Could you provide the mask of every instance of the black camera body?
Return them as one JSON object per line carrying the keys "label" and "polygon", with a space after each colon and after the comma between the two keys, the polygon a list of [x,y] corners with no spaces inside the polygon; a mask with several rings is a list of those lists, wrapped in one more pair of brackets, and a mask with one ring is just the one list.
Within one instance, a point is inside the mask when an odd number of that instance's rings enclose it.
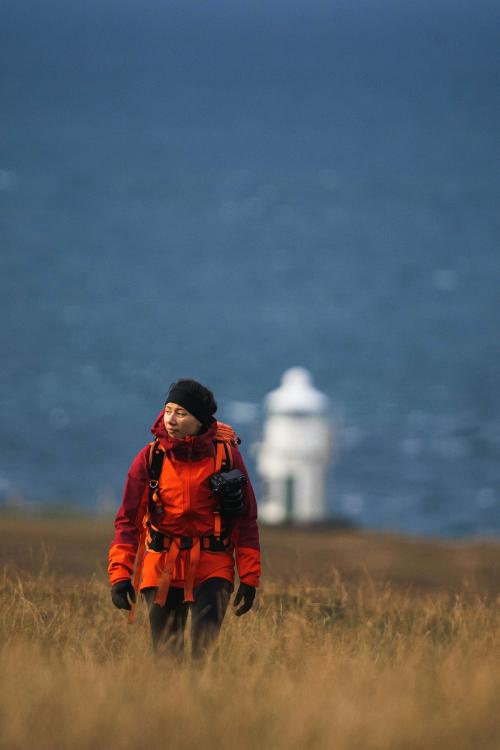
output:
{"label": "black camera body", "polygon": [[225,494],[230,494],[241,488],[247,484],[247,477],[242,472],[237,469],[234,469],[229,471],[212,474],[209,478],[210,486],[213,492],[217,496],[221,496]]}
{"label": "black camera body", "polygon": [[218,499],[221,514],[227,517],[233,517],[241,515],[245,510],[244,499],[242,489],[247,483],[247,478],[239,469],[233,469],[229,471],[215,473],[209,477],[209,481],[212,492]]}

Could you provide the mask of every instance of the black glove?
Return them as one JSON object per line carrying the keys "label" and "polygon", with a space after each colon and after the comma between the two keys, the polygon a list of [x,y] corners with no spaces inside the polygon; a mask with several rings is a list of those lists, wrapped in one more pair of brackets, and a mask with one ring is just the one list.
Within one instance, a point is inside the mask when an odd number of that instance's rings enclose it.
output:
{"label": "black glove", "polygon": [[235,608],[243,600],[242,606],[237,609],[235,613],[236,616],[241,616],[250,610],[253,605],[256,593],[256,587],[241,582],[234,600],[233,605]]}
{"label": "black glove", "polygon": [[120,609],[131,610],[131,605],[128,598],[129,596],[131,601],[135,603],[136,597],[134,589],[130,579],[119,581],[112,586],[111,591],[111,596],[113,604]]}

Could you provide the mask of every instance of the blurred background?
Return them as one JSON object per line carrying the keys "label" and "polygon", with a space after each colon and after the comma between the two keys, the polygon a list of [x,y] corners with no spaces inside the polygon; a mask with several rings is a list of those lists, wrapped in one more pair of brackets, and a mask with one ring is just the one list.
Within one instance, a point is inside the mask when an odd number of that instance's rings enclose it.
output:
{"label": "blurred background", "polygon": [[306,366],[331,400],[336,450],[327,488],[330,513],[365,527],[453,537],[500,534],[499,198],[500,194],[500,6],[493,0],[229,0],[160,2],[151,0],[3,0],[0,30],[1,371],[0,502],[8,506],[67,505],[98,512],[117,507],[129,462],[145,442],[171,381],[193,376],[215,390],[221,418],[232,422],[243,438],[243,452],[259,489],[251,446],[261,438],[264,394],[277,387],[284,370],[294,365]]}

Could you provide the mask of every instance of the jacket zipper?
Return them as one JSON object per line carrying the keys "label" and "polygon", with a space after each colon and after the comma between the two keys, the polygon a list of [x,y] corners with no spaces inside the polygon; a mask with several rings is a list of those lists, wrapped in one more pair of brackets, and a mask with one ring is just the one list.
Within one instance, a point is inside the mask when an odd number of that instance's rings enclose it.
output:
{"label": "jacket zipper", "polygon": [[193,444],[191,440],[189,443],[188,457],[187,488],[187,512],[189,516],[191,513],[191,472],[192,454]]}

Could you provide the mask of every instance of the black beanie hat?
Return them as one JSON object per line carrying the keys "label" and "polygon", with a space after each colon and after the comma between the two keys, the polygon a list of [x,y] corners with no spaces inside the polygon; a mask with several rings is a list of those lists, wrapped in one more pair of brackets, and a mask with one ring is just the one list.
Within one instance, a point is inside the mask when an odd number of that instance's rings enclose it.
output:
{"label": "black beanie hat", "polygon": [[175,403],[184,408],[205,426],[217,409],[217,404],[211,391],[196,381],[184,379],[186,380],[180,380],[171,385],[165,403]]}

